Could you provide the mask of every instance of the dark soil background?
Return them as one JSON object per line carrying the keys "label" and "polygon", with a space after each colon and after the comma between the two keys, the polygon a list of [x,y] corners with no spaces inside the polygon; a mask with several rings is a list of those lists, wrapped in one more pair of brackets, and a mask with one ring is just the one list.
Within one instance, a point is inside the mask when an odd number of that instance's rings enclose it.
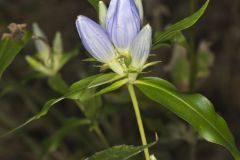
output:
{"label": "dark soil background", "polygon": [[[215,59],[214,64],[211,68],[211,73],[199,86],[196,91],[202,93],[212,101],[217,112],[224,117],[235,137],[239,148],[240,148],[240,0],[211,0],[208,8],[206,12],[199,22],[195,25],[196,35],[196,43],[198,44],[203,40],[209,41],[211,45],[210,49],[214,53]],[[78,14],[82,14],[97,20],[97,15],[93,7],[85,0],[0,0],[0,32],[5,31],[8,24],[12,22],[19,23],[27,23],[30,29],[33,22],[37,22],[51,41],[56,31],[61,31],[63,38],[65,50],[70,50],[80,46],[80,40],[75,27],[75,20]],[[32,115],[49,99],[58,96],[48,88],[45,79],[31,81],[25,85],[0,98],[0,131],[4,132],[22,122]],[[61,126],[54,114],[50,113],[47,117],[31,124],[20,131],[6,138],[0,139],[0,160],[33,160],[38,159],[39,150],[41,150],[42,142]],[[164,132],[159,131],[160,137],[160,143],[152,149],[161,160],[230,160],[232,159],[228,152],[220,146],[214,145],[201,140],[194,147],[194,151],[190,151],[192,146],[183,140],[175,141],[170,139],[173,131],[168,132]],[[181,19],[189,15],[189,0],[143,0],[146,20],[150,23],[155,30],[163,30],[165,26]],[[87,127],[77,130],[64,140],[64,144],[56,151],[49,156],[49,159],[54,159],[58,160],[67,159],[80,159],[80,157],[87,156],[102,149],[95,135],[88,132],[90,130]],[[138,132],[133,114],[130,107],[127,111],[114,113],[110,118],[101,118],[104,130],[106,130],[106,134],[112,145],[127,143],[128,144],[139,144],[138,136]],[[25,60],[25,56],[36,52],[33,44],[31,41],[18,56],[4,75],[3,79],[0,83],[1,88],[8,83],[13,83],[19,81],[31,70]],[[88,56],[81,50],[78,57],[70,61],[61,71],[65,80],[70,84],[87,75],[98,72],[92,68],[92,64],[80,61]],[[154,120],[155,124],[161,124],[164,126],[169,126],[179,124],[190,130],[187,125],[164,109],[156,110],[153,106],[157,104],[147,104],[151,107],[147,110],[143,108],[146,121]],[[154,68],[154,75],[167,79],[169,79],[168,73],[165,73],[162,68],[169,62],[172,48],[163,48],[158,50],[158,58],[164,62]],[[70,101],[66,101],[56,106],[60,106],[53,110],[61,113],[64,117],[81,116],[79,111]],[[115,126],[111,131],[118,132],[119,135],[108,133],[105,127],[105,121]],[[147,131],[150,140],[153,140],[154,132],[148,124]],[[94,142],[82,149],[82,138]],[[198,8],[203,4],[204,0],[198,0]],[[35,148],[30,147],[29,143],[35,143]],[[166,113],[175,118],[166,118]],[[189,30],[183,32],[188,36]],[[105,96],[105,100],[112,99]],[[131,102],[126,105],[131,107]],[[31,106],[36,106],[33,110]],[[161,144],[161,134],[163,139]],[[74,137],[78,137],[77,141]],[[166,140],[164,136],[168,137]]]}

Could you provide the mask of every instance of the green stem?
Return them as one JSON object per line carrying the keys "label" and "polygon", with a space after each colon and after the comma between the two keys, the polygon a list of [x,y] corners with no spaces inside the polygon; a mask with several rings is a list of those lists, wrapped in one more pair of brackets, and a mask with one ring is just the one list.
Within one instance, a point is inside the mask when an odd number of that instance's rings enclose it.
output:
{"label": "green stem", "polygon": [[[193,91],[195,87],[195,85],[198,69],[197,59],[196,42],[195,31],[196,33],[194,26],[190,31],[190,46],[189,50],[190,54],[190,70],[189,83],[190,81],[189,86],[189,91]],[[197,0],[190,0],[190,2],[189,6],[191,14],[195,12],[197,4]]]}
{"label": "green stem", "polygon": [[105,147],[108,148],[110,146],[106,138],[102,132],[98,124],[95,124],[93,128],[95,132]]}
{"label": "green stem", "polygon": [[[131,97],[134,109],[137,121],[139,130],[141,137],[142,143],[143,145],[147,145],[147,142],[144,129],[142,120],[140,112],[138,103],[134,88],[132,84],[129,84],[128,87],[129,92]],[[146,160],[150,160],[150,156],[148,148],[147,148],[143,150],[145,151],[144,152]]]}
{"label": "green stem", "polygon": [[[93,120],[89,119],[85,114],[86,119],[87,117],[91,122],[92,125],[93,123],[93,127],[92,127],[95,132],[102,143],[107,149],[109,146],[109,144],[107,140],[101,130],[98,124],[93,122]],[[63,88],[61,90],[65,90],[65,88],[68,88],[68,85],[62,77],[61,74],[57,74],[59,75],[54,75],[57,77],[54,77],[58,79],[55,79],[59,81],[57,82],[62,82],[59,84],[61,84]],[[81,100],[76,100],[74,101],[80,110],[84,113],[84,108],[80,101]],[[48,83],[50,88],[55,91],[61,94],[64,94],[59,90],[58,89],[57,91],[55,87],[50,84],[52,83]]]}
{"label": "green stem", "polygon": [[[93,123],[92,121],[93,126],[92,127],[93,131],[95,132],[102,143],[107,149],[109,146],[110,146],[105,136],[99,126],[98,123]],[[84,109],[80,101],[79,100],[75,100],[75,102],[79,108],[83,113]]]}

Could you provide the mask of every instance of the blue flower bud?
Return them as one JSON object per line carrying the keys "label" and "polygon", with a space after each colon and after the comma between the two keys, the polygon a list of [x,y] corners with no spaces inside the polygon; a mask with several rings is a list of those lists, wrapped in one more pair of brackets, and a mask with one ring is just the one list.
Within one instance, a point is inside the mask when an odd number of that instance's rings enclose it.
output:
{"label": "blue flower bud", "polygon": [[76,23],[77,29],[78,31],[83,44],[87,51],[95,58],[99,61],[103,63],[108,63],[114,59],[115,57],[115,50],[105,30],[99,25],[90,19],[84,16],[78,16]]}
{"label": "blue flower bud", "polygon": [[129,48],[131,43],[138,33],[140,29],[141,22],[138,10],[134,1],[135,0],[111,0],[106,19],[106,28],[109,35],[112,41],[115,46],[120,52],[124,51],[128,51]]}
{"label": "blue flower bud", "polygon": [[144,65],[149,55],[150,50],[152,42],[152,30],[150,25],[149,24],[145,26],[136,37],[131,44],[130,50],[131,58],[132,56],[131,66],[137,69],[141,69]]}

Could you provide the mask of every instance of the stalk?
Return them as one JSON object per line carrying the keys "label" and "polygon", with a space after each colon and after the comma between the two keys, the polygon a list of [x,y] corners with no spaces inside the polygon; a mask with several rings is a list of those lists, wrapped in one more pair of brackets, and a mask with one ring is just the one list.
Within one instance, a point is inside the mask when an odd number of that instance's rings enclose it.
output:
{"label": "stalk", "polygon": [[[129,84],[128,87],[129,92],[131,97],[134,109],[136,118],[137,120],[139,130],[142,142],[143,145],[147,145],[147,142],[144,129],[142,120],[140,112],[138,103],[134,88],[132,84]],[[144,151],[145,156],[146,160],[150,160],[150,156],[148,148],[145,148]]]}
{"label": "stalk", "polygon": [[[195,87],[196,80],[198,69],[197,59],[196,44],[196,36],[195,32],[196,32],[195,28],[193,27],[190,32],[190,46],[189,50],[190,54],[190,67],[189,88],[190,91],[193,91]],[[190,0],[189,4],[190,12],[191,14],[195,12],[197,4],[197,0]]]}

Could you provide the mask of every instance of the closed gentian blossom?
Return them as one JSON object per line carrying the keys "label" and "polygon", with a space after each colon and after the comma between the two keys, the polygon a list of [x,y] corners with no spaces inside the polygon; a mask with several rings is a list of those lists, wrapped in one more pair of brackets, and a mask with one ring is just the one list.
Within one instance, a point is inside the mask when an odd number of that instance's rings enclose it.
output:
{"label": "closed gentian blossom", "polygon": [[78,16],[76,23],[77,29],[83,44],[87,51],[98,61],[108,65],[113,71],[121,75],[127,74],[131,72],[141,72],[146,61],[149,55],[150,50],[152,41],[152,30],[150,25],[148,24],[141,29],[141,26],[143,18],[143,12],[141,0],[111,0],[108,10],[105,4],[101,0],[99,3],[99,17],[100,25],[88,18],[82,15]]}

